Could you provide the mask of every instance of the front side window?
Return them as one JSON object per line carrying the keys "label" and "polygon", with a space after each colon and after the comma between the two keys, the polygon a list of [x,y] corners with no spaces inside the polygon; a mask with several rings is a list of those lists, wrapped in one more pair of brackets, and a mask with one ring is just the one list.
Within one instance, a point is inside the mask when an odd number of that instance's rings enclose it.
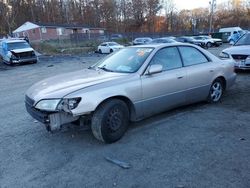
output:
{"label": "front side window", "polygon": [[183,59],[184,66],[188,66],[204,63],[208,62],[208,60],[205,55],[200,52],[200,51],[195,48],[186,46],[182,46],[184,47],[179,47],[180,52]]}
{"label": "front side window", "polygon": [[115,46],[119,45],[119,44],[115,42],[111,42],[110,44],[109,42],[109,46]]}
{"label": "front side window", "polygon": [[163,69],[163,71],[174,69],[182,67],[182,63],[181,58],[179,54],[178,49],[175,47],[167,47],[169,48],[164,48],[159,50],[152,59],[150,63],[151,65],[154,64],[158,64],[162,65]]}

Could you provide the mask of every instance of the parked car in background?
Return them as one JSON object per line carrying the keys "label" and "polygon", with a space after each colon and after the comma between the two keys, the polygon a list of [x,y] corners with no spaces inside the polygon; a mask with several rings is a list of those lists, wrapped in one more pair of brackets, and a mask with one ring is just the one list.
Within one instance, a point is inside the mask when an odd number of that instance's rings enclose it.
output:
{"label": "parked car in background", "polygon": [[246,33],[247,32],[249,31],[244,30],[240,30],[242,31],[234,31],[233,34],[228,37],[227,41],[232,45],[236,43],[240,37]]}
{"label": "parked car in background", "polygon": [[177,37],[175,40],[179,42],[188,43],[197,45],[203,48],[207,46],[206,45],[204,41],[194,39],[193,37],[187,36],[180,36],[182,37]]}
{"label": "parked car in background", "polygon": [[235,69],[246,70],[250,70],[250,32],[247,32],[232,46],[223,50],[220,54],[219,56],[224,59],[233,59],[235,63]]}
{"label": "parked car in background", "polygon": [[110,39],[112,41],[116,40],[123,39],[123,35],[121,34],[111,34]]}
{"label": "parked car in background", "polygon": [[118,140],[123,136],[127,129],[130,121],[137,121],[161,112],[180,106],[204,100],[213,103],[220,101],[224,91],[234,84],[236,76],[234,69],[234,65],[232,60],[221,60],[207,51],[195,45],[179,43],[152,44],[126,47],[101,60],[96,64],[86,69],[75,72],[60,75],[45,79],[31,86],[26,93],[25,102],[27,110],[32,117],[45,124],[48,131],[54,131],[60,129],[63,124],[69,123],[78,120],[82,122],[90,121],[92,133],[99,140],[107,143],[111,143]]}
{"label": "parked car in background", "polygon": [[115,42],[104,42],[102,43],[98,46],[97,51],[102,54],[103,53],[111,53],[122,48],[124,48],[124,46],[119,44]]}
{"label": "parked car in background", "polygon": [[30,63],[36,63],[37,61],[37,57],[34,50],[27,41],[20,39],[5,39],[0,41],[0,55],[4,63],[11,65],[15,64]]}
{"label": "parked car in background", "polygon": [[104,35],[102,35],[97,38],[98,41],[102,41],[103,42],[108,41],[108,37]]}
{"label": "parked car in background", "polygon": [[164,37],[160,38],[156,38],[154,39],[149,43],[153,44],[158,43],[172,43],[177,42],[175,40],[169,37]]}
{"label": "parked car in background", "polygon": [[218,47],[218,46],[222,45],[222,41],[221,39],[213,38],[209,36],[202,35],[200,36],[194,36],[193,38],[198,41],[203,42],[205,43],[206,47],[210,48],[210,47],[214,46]]}
{"label": "parked car in background", "polygon": [[146,44],[152,41],[152,38],[148,37],[141,37],[139,38],[135,38],[132,43],[134,44],[132,45],[139,45]]}

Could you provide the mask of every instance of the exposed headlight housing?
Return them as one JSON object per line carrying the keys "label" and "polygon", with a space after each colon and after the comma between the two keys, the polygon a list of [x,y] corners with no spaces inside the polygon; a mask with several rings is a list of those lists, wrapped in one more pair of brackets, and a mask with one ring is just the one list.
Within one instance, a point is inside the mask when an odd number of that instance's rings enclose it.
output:
{"label": "exposed headlight housing", "polygon": [[71,98],[67,99],[67,98],[62,100],[60,104],[59,109],[64,111],[66,112],[70,112],[77,107],[81,100],[81,98],[79,97],[75,98]]}
{"label": "exposed headlight housing", "polygon": [[46,99],[39,101],[35,106],[35,108],[43,111],[57,111],[57,107],[59,103],[62,100],[60,99]]}
{"label": "exposed headlight housing", "polygon": [[219,55],[219,57],[223,59],[227,59],[230,58],[229,54],[225,52],[221,52]]}

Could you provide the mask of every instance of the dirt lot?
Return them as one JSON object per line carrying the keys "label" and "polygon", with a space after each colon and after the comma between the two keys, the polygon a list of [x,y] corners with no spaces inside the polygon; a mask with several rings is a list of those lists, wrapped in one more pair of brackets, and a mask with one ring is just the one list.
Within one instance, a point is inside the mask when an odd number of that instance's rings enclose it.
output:
{"label": "dirt lot", "polygon": [[[250,72],[242,72],[238,73],[237,83],[229,90],[225,94],[221,103],[213,105],[205,103],[200,103],[170,111],[140,122],[132,124],[124,137],[116,143],[109,145],[102,144],[93,137],[90,130],[83,130],[76,127],[69,128],[55,134],[49,134],[42,125],[30,117],[25,110],[24,101],[25,91],[34,83],[44,78],[60,73],[81,69],[97,61],[99,55],[90,55],[86,57],[75,57],[71,56],[61,57],[43,57],[38,64],[11,67],[0,64],[0,107],[0,187],[108,187],[114,187],[135,188],[139,187],[180,188],[245,188],[250,187],[250,84]],[[104,157],[109,157],[129,163],[132,168],[124,169],[107,161]],[[221,49],[212,48],[211,52],[218,54]]]}

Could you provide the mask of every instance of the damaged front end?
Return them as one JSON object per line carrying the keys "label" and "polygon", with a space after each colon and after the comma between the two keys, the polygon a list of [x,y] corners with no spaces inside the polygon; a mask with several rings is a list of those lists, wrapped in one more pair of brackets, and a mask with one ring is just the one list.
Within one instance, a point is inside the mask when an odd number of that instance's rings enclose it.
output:
{"label": "damaged front end", "polygon": [[12,50],[11,52],[10,63],[13,64],[17,64],[26,63],[30,62],[35,63],[37,62],[37,57],[34,51],[18,52],[16,52]]}
{"label": "damaged front end", "polygon": [[62,125],[76,121],[79,119],[79,116],[74,116],[71,112],[72,109],[76,108],[81,99],[80,98],[68,99],[51,99],[41,100],[36,103],[35,102],[35,101],[27,96],[25,98],[25,103],[27,112],[35,119],[44,124],[45,124],[47,130],[51,132],[54,132],[61,129]]}

